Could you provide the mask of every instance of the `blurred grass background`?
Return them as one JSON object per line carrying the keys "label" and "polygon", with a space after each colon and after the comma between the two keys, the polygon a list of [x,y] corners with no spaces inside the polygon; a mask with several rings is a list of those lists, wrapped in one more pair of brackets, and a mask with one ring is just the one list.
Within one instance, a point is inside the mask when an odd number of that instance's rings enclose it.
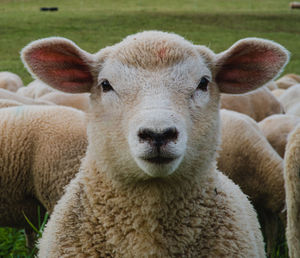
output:
{"label": "blurred grass background", "polygon": [[[95,52],[104,47],[118,42],[127,35],[145,30],[160,30],[178,33],[196,44],[206,45],[216,52],[223,51],[240,38],[249,37],[262,37],[277,41],[283,45],[292,53],[291,60],[284,73],[300,73],[300,10],[290,10],[288,0],[188,0],[184,1],[176,0],[167,0],[163,1],[155,0],[58,0],[54,1],[40,0],[0,0],[0,71],[6,70],[14,72],[21,76],[26,84],[31,81],[31,77],[25,70],[19,58],[19,52],[25,45],[34,40],[45,37],[54,36],[67,37],[75,42],[86,51]],[[41,12],[40,7],[50,7],[54,6],[59,8],[59,12]]]}
{"label": "blurred grass background", "polygon": [[[118,42],[127,35],[145,30],[160,30],[178,33],[196,44],[206,45],[216,52],[224,51],[236,41],[245,37],[260,37],[273,40],[285,46],[291,53],[291,59],[284,73],[295,73],[300,74],[300,10],[290,10],[288,0],[187,0],[183,1],[177,0],[90,0],[58,0],[54,1],[40,0],[0,0],[0,71],[11,71],[21,76],[25,85],[32,81],[31,77],[26,71],[19,57],[19,52],[25,45],[34,40],[51,36],[59,36],[68,38],[72,40],[85,50],[93,53],[104,47]],[[0,227],[0,257],[24,257],[30,253],[25,247],[24,231]],[[275,251],[274,257],[287,257],[286,248],[281,247],[279,251]],[[59,7],[58,12],[41,12],[39,7]]]}

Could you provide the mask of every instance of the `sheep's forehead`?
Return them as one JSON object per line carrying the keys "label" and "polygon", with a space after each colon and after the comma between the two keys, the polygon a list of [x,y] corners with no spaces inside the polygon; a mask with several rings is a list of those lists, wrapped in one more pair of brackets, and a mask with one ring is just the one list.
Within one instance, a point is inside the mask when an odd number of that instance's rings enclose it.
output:
{"label": "sheep's forehead", "polygon": [[181,37],[177,35],[173,34],[157,32],[144,32],[126,38],[120,43],[116,45],[111,57],[115,58],[125,65],[129,66],[138,67],[151,70],[154,69],[171,66],[187,59],[193,56],[196,57],[198,56],[197,52],[192,44]]}

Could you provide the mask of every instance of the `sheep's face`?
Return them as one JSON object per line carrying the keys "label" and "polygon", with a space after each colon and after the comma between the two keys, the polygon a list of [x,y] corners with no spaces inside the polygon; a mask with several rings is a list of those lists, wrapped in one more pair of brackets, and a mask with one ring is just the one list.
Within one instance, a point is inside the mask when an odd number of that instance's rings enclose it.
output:
{"label": "sheep's face", "polygon": [[[153,53],[143,53],[148,58],[147,67],[131,64],[129,60],[124,61],[117,55],[121,55],[122,51],[115,50],[113,58],[106,60],[98,77],[98,84],[92,91],[91,101],[93,118],[89,120],[94,125],[89,134],[100,134],[104,132],[105,139],[99,135],[91,138],[96,139],[101,138],[98,147],[103,146],[103,142],[108,143],[99,153],[105,152],[108,144],[112,146],[109,153],[112,162],[117,160],[129,171],[140,171],[152,177],[165,177],[176,171],[182,162],[190,162],[189,154],[186,158],[187,151],[198,157],[205,156],[209,161],[213,156],[207,154],[211,149],[215,150],[216,146],[217,124],[218,90],[215,84],[209,83],[212,79],[212,74],[205,60],[192,46],[177,54],[183,57],[176,62],[168,64],[164,63],[164,59],[168,60],[168,56],[161,56],[162,46],[158,46]],[[178,46],[163,46],[163,49],[169,48],[178,49]],[[128,45],[127,50],[131,50]],[[121,162],[118,157],[122,157]]]}
{"label": "sheep's face", "polygon": [[[126,42],[111,48],[108,55],[102,65],[98,78],[97,86],[93,87],[91,98],[91,124],[89,135],[93,135],[90,139],[98,139],[93,152],[105,157],[111,163],[117,163],[118,168],[113,171],[123,171],[125,167],[126,174],[133,173],[135,177],[165,177],[175,172],[180,174],[181,168],[192,167],[197,161],[197,168],[207,166],[213,158],[217,143],[218,117],[217,113],[218,107],[219,90],[212,80],[212,72],[209,66],[214,56],[202,56],[200,50],[187,41],[179,41],[177,37],[169,37],[169,41],[162,42],[149,37],[141,43],[133,38],[127,39]],[[135,56],[135,53],[140,53],[140,57]],[[101,58],[104,54],[98,53]]]}
{"label": "sheep's face", "polygon": [[196,46],[177,35],[159,32],[145,32],[128,37],[119,44],[105,49],[94,55],[88,54],[66,39],[54,38],[33,43],[23,50],[23,57],[29,69],[40,79],[58,89],[68,92],[91,92],[91,104],[88,130],[89,140],[88,157],[97,162],[99,168],[109,172],[115,179],[146,179],[150,177],[164,177],[172,175],[193,176],[213,165],[219,136],[218,129],[219,120],[218,116],[219,92],[232,93],[243,93],[259,87],[274,77],[286,63],[288,58],[287,52],[279,45],[266,40],[248,39],[239,41],[228,50],[217,55],[205,47]]}

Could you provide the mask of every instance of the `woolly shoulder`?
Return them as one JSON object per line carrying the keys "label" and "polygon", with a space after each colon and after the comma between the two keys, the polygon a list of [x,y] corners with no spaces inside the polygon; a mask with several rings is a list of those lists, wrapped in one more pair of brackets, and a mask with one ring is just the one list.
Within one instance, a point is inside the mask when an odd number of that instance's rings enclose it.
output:
{"label": "woolly shoulder", "polygon": [[60,199],[55,207],[50,219],[46,225],[43,235],[41,239],[38,244],[39,248],[39,252],[38,257],[58,257],[62,253],[74,253],[76,244],[76,240],[79,245],[80,239],[73,233],[78,231],[77,227],[81,225],[73,225],[72,223],[74,220],[73,216],[82,216],[79,211],[81,206],[80,197],[81,188],[80,181],[80,172],[69,184],[66,188],[66,191],[62,198]]}
{"label": "woolly shoulder", "polygon": [[252,249],[255,255],[260,254],[259,257],[264,257],[264,244],[259,224],[257,219],[257,215],[253,207],[245,194],[241,190],[239,186],[234,183],[234,182],[221,172],[217,170],[216,183],[216,192],[220,191],[226,199],[224,202],[227,206],[229,217],[226,219],[232,220],[237,227],[240,231],[236,233],[240,236],[240,239],[243,239],[245,243],[251,243]]}

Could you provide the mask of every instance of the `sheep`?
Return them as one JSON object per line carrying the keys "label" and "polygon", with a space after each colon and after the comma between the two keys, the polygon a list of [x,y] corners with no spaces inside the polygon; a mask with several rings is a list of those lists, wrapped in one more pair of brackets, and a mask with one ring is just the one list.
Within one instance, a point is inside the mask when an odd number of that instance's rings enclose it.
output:
{"label": "sheep", "polygon": [[23,104],[17,101],[8,99],[0,99],[0,108],[11,107],[15,106],[19,106],[23,105]]}
{"label": "sheep", "polygon": [[0,72],[0,88],[1,88],[14,92],[18,90],[19,88],[23,86],[23,84],[22,80],[19,76],[15,74],[10,72],[4,71],[5,72]]}
{"label": "sheep", "polygon": [[278,87],[275,81],[272,81],[265,85],[265,87],[266,87],[270,90],[272,91],[278,89]]}
{"label": "sheep", "polygon": [[5,99],[15,101],[21,103],[25,105],[54,105],[54,103],[48,102],[50,101],[42,100],[35,100],[25,97],[19,95],[14,92],[13,92],[3,89],[0,88],[0,99]]}
{"label": "sheep", "polygon": [[81,94],[71,94],[60,92],[50,87],[46,84],[38,80],[34,80],[34,81],[30,83],[27,87],[23,87],[18,90],[17,94],[24,97],[35,99],[40,101],[44,101],[53,103],[57,105],[70,106],[79,109],[83,111],[88,111],[88,94],[85,93]]}
{"label": "sheep", "polygon": [[285,91],[284,89],[274,89],[276,90],[272,90],[272,94],[278,99]]}
{"label": "sheep", "polygon": [[17,92],[18,95],[25,97],[34,99],[39,98],[48,93],[55,91],[54,89],[50,87],[46,84],[38,80],[35,80],[33,81],[25,87],[21,87]]}
{"label": "sheep", "polygon": [[29,247],[33,247],[34,242],[32,229],[25,218],[23,212],[35,226],[37,223],[38,219],[37,212],[37,205],[41,206],[41,214],[43,215],[47,209],[50,214],[58,199],[62,196],[64,188],[79,170],[80,160],[84,155],[87,144],[85,117],[84,113],[78,110],[66,107],[54,106],[31,106],[23,106],[4,108],[0,108],[0,115],[1,119],[0,130],[0,227],[7,226],[19,228],[25,228],[26,233],[29,238],[28,242]]}
{"label": "sheep", "polygon": [[[279,101],[281,102],[287,114],[290,114],[295,107],[296,107],[299,102],[300,98],[300,84],[296,84],[286,90],[285,91],[283,94],[278,97]],[[292,113],[295,114],[295,112]]]}
{"label": "sheep", "polygon": [[85,93],[77,94],[73,94],[65,93],[57,91],[53,91],[53,92],[48,93],[39,98],[39,100],[44,101],[48,101],[57,105],[69,106],[84,111],[88,111],[89,104],[89,94]]}
{"label": "sheep", "polygon": [[282,46],[270,41],[254,38],[240,40],[226,51],[216,54],[204,46],[196,46],[175,34],[153,31],[148,31],[129,36],[120,43],[104,49],[93,55],[80,49],[75,43],[64,38],[51,38],[35,41],[22,50],[22,59],[31,74],[54,88],[70,93],[91,92],[90,107],[88,114],[88,148],[79,171],[67,187],[66,192],[55,207],[39,245],[39,257],[105,256],[124,257],[169,257],[182,256],[235,257],[265,257],[264,246],[255,211],[238,186],[216,169],[216,151],[219,141],[219,93],[243,93],[255,89],[273,79],[288,61],[288,53]]}
{"label": "sheep", "polygon": [[282,105],[277,99],[271,92],[268,88],[264,87],[260,89],[246,94],[241,95],[223,94],[221,96],[221,108],[235,111],[246,114],[251,117],[258,122],[265,118],[265,117],[269,116],[273,114],[281,114],[285,112]]}
{"label": "sheep", "polygon": [[280,115],[273,115],[269,117],[265,118],[265,119],[258,123],[258,125],[261,131],[266,138],[279,155],[283,158],[284,158],[286,144],[289,133],[299,124],[300,120],[300,118],[296,116],[290,115],[284,115],[278,114]]}
{"label": "sheep", "polygon": [[[266,240],[268,253],[270,256],[276,246],[276,242],[279,238],[281,233],[279,229],[285,225],[285,219],[283,211],[285,202],[285,198],[283,172],[283,163],[282,159],[275,151],[263,135],[255,121],[247,115],[223,109],[221,112],[221,128],[222,142],[217,161],[219,170],[226,174],[234,182],[240,186],[244,193],[248,195],[259,215]],[[283,223],[278,223],[280,217]]]}
{"label": "sheep", "polygon": [[287,111],[288,116],[289,115],[295,116],[299,117],[300,115],[300,103],[298,103],[294,105]]}
{"label": "sheep", "polygon": [[287,74],[277,80],[276,83],[278,87],[279,88],[283,89],[287,89],[292,86],[296,84],[300,83],[300,76],[295,74]]}
{"label": "sheep", "polygon": [[285,169],[284,173],[285,179],[286,201],[287,209],[287,222],[286,235],[289,251],[289,256],[292,258],[296,258],[300,257],[300,182],[299,178],[300,164],[299,160],[300,154],[300,124],[295,129],[289,136],[284,160],[285,164]]}

